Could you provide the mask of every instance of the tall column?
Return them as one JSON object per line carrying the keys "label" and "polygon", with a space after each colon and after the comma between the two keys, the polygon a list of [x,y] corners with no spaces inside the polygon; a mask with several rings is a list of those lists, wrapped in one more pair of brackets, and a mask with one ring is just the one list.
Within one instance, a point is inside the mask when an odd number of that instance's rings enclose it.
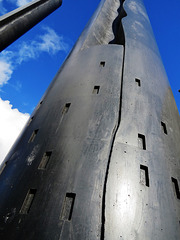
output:
{"label": "tall column", "polygon": [[180,194],[179,190],[180,178],[180,150],[179,146],[180,138],[180,124],[178,111],[167,79],[142,0],[102,0],[97,10],[77,42],[71,53],[59,71],[34,111],[21,136],[9,153],[4,162],[0,176],[0,235],[1,239],[28,240],[65,240],[69,239],[78,240],[121,240],[133,239],[144,240],[163,240],[167,239],[176,240],[180,239],[179,223],[180,219]]}

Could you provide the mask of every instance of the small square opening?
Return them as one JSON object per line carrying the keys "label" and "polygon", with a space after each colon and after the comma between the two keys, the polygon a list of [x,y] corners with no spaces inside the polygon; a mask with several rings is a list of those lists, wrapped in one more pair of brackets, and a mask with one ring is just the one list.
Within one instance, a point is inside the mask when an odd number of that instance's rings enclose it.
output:
{"label": "small square opening", "polygon": [[66,193],[66,195],[63,206],[61,217],[61,219],[66,221],[70,221],[72,217],[73,210],[76,194],[74,193]]}
{"label": "small square opening", "polygon": [[34,116],[30,118],[27,125],[29,126],[33,120],[34,118]]}
{"label": "small square opening", "polygon": [[7,162],[6,162],[1,166],[0,171],[0,175],[1,175],[5,168],[7,164]]}
{"label": "small square opening", "polygon": [[171,179],[173,184],[174,184],[174,189],[177,199],[180,199],[180,192],[179,187],[178,180],[172,177]]}
{"label": "small square opening", "polygon": [[105,61],[101,61],[100,64],[101,67],[105,67]]}
{"label": "small square opening", "polygon": [[94,94],[98,94],[100,90],[100,86],[94,86],[93,93]]}
{"label": "small square opening", "polygon": [[40,108],[43,102],[43,100],[38,104],[37,109],[38,110]]}
{"label": "small square opening", "polygon": [[163,131],[167,136],[167,131],[166,124],[165,123],[161,121],[161,126]]}
{"label": "small square opening", "polygon": [[62,112],[63,114],[68,112],[70,107],[71,103],[66,103],[64,107]]}
{"label": "small square opening", "polygon": [[139,134],[138,135],[138,147],[144,150],[146,150],[146,144],[145,135]]}
{"label": "small square opening", "polygon": [[34,200],[34,199],[37,189],[29,189],[29,190],[26,196],[20,211],[20,214],[28,214],[32,205],[32,204]]}
{"label": "small square opening", "polygon": [[143,165],[140,165],[140,180],[141,184],[145,185],[145,186],[149,187],[149,176],[148,167]]}
{"label": "small square opening", "polygon": [[49,152],[45,152],[39,165],[38,169],[45,170],[46,168],[52,153],[52,151],[47,151]]}
{"label": "small square opening", "polygon": [[141,86],[141,82],[139,78],[138,80],[136,77],[135,81],[139,87]]}
{"label": "small square opening", "polygon": [[39,130],[40,129],[35,129],[37,130],[34,130],[28,142],[31,143],[29,142],[33,142]]}

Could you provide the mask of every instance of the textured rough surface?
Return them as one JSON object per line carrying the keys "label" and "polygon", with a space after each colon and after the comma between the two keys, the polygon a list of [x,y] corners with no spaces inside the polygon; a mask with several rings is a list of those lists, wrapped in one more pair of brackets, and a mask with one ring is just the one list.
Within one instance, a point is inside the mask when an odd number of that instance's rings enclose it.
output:
{"label": "textured rough surface", "polygon": [[[106,239],[155,239],[159,240],[170,239],[176,240],[180,238],[179,219],[180,221],[180,201],[177,197],[171,178],[172,176],[180,182],[180,150],[179,146],[180,138],[180,120],[178,112],[161,60],[144,7],[142,1],[126,0],[123,5],[127,15],[122,21],[125,37],[125,54],[123,78],[121,118],[120,124],[114,142],[107,184],[106,207]],[[141,166],[145,166],[148,170],[149,180],[149,187],[141,180]],[[138,134],[144,135],[146,143],[146,149],[141,149],[138,144]],[[165,124],[166,130],[163,128],[161,123]],[[138,84],[136,79],[140,80],[140,87]]]}
{"label": "textured rough surface", "polygon": [[0,176],[0,238],[18,240],[65,240],[69,239],[108,240],[163,240],[167,239],[176,240],[180,239],[179,223],[180,219],[180,194],[179,190],[180,178],[180,121],[178,111],[158,51],[142,0],[103,0],[73,49],[70,55],[59,71],[35,110],[22,135],[16,143],[5,160]]}

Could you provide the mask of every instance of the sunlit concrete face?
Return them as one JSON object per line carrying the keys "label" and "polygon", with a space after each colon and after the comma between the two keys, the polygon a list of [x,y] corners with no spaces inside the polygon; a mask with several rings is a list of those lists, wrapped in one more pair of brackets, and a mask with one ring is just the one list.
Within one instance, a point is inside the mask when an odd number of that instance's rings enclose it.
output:
{"label": "sunlit concrete face", "polygon": [[103,0],[73,49],[33,113],[30,120],[20,138],[14,146],[5,160],[0,176],[1,185],[0,190],[0,235],[2,239],[42,239],[65,240],[70,239],[109,240],[130,239],[147,240],[152,239],[163,240],[167,239],[180,240],[179,222],[180,218],[180,195],[179,191],[180,173],[180,150],[179,146],[180,138],[180,126],[179,115],[153,35],[149,20],[141,0]]}
{"label": "sunlit concrete face", "polygon": [[[122,21],[125,37],[125,55],[123,76],[122,97],[121,120],[114,142],[107,183],[106,204],[105,233],[106,239],[151,239],[155,237],[157,239],[179,239],[179,229],[180,203],[178,198],[177,183],[180,179],[179,164],[179,149],[178,144],[180,137],[180,131],[179,116],[161,59],[152,32],[148,17],[144,8],[142,1],[131,1],[125,0],[123,6],[127,16]],[[139,144],[139,136],[144,136],[141,140],[145,143]],[[176,180],[171,179],[172,174],[176,176]]]}

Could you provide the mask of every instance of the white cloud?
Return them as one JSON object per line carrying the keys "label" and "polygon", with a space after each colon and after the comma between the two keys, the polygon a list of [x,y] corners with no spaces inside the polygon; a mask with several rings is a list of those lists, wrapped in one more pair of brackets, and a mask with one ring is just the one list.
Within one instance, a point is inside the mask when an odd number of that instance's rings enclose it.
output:
{"label": "white cloud", "polygon": [[0,86],[1,86],[7,83],[8,81],[11,77],[13,70],[12,72],[12,67],[11,63],[9,63],[5,60],[0,60]]}
{"label": "white cloud", "polygon": [[0,55],[0,87],[1,87],[8,82],[9,78],[10,79],[14,69],[12,62],[12,61],[14,57],[14,53],[10,51],[3,51]]}
{"label": "white cloud", "polygon": [[1,111],[0,126],[0,165],[1,163],[18,136],[23,128],[25,124],[29,118],[29,114],[24,114],[18,111],[18,109],[13,109],[12,106],[9,101],[3,101],[0,97],[0,113]]}

